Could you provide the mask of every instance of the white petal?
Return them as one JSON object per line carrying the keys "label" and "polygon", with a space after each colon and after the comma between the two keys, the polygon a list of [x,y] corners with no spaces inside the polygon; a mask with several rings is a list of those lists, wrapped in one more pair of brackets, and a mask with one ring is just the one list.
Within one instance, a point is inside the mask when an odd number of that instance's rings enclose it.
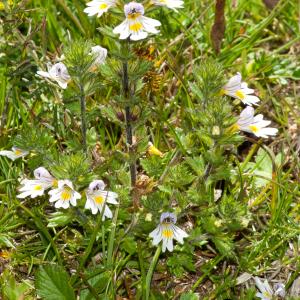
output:
{"label": "white petal", "polygon": [[[128,31],[129,27],[129,24],[127,19],[124,20],[124,21],[113,29],[113,33],[118,34],[120,34],[126,30]],[[129,36],[129,33],[128,34]]]}
{"label": "white petal", "polygon": [[48,72],[42,71],[37,71],[37,73],[38,75],[43,77],[46,78],[50,78],[50,74]]}
{"label": "white petal", "polygon": [[63,204],[62,202],[62,208],[66,209],[69,208],[70,204],[70,201],[66,201],[62,200]]}
{"label": "white petal", "polygon": [[105,218],[106,217],[111,219],[112,217],[112,213],[108,206],[106,205],[105,204],[104,212],[102,218],[103,221]]}
{"label": "white petal", "polygon": [[165,238],[161,239],[163,240],[162,247],[162,252],[165,252],[167,247],[167,239]]}
{"label": "white petal", "polygon": [[228,83],[224,86],[224,91],[225,89],[226,94],[229,93],[233,93],[241,88],[241,83],[242,77],[240,73],[236,73],[238,74],[234,76],[229,79]]}
{"label": "white petal", "polygon": [[256,103],[260,102],[260,99],[256,96],[245,95],[247,96],[243,99],[241,99],[242,102],[247,105],[259,105]]}
{"label": "white petal", "polygon": [[152,244],[154,245],[158,245],[163,238],[162,233],[162,231],[160,225],[148,235],[152,238],[153,238]]}
{"label": "white petal", "polygon": [[170,238],[168,239],[167,240],[167,248],[171,253],[173,250],[173,240],[174,239]]}
{"label": "white petal", "polygon": [[23,192],[15,197],[22,199],[23,199],[27,197],[31,194],[31,191],[26,191],[24,192]]}
{"label": "white petal", "polygon": [[18,156],[16,156],[14,152],[10,151],[2,150],[4,151],[0,151],[0,156],[5,156],[14,161],[17,157],[18,158]]}
{"label": "white petal", "polygon": [[[148,36],[148,33],[144,31],[141,31],[141,30],[137,32],[131,32],[130,38],[131,40],[136,41],[144,39]],[[122,39],[121,36],[120,39]]]}
{"label": "white petal", "polygon": [[161,23],[157,20],[150,18],[142,16],[141,19],[141,21],[145,30],[151,33],[157,33],[159,32],[155,27],[161,26]]}
{"label": "white petal", "polygon": [[55,201],[55,208],[59,208],[63,207],[64,203],[64,201],[60,199],[60,201],[59,199],[56,203]]}
{"label": "white petal", "polygon": [[64,81],[62,81],[58,79],[59,80],[56,80],[58,84],[62,89],[66,89],[68,84],[68,82]]}
{"label": "white petal", "polygon": [[85,209],[91,209],[91,202],[92,202],[90,198],[87,196],[86,198]]}
{"label": "white petal", "polygon": [[189,236],[188,235],[188,234],[184,231],[175,225],[172,226],[172,227],[174,234],[174,238],[181,244],[185,243],[184,242],[183,239]]}
{"label": "white petal", "polygon": [[74,191],[74,195],[73,196],[75,200],[80,199],[81,199],[81,194],[76,191]]}
{"label": "white petal", "polygon": [[[73,196],[70,200],[70,204],[74,206],[76,206],[77,205],[77,201],[75,197],[74,198],[74,194]],[[67,202],[69,201],[64,201]]]}

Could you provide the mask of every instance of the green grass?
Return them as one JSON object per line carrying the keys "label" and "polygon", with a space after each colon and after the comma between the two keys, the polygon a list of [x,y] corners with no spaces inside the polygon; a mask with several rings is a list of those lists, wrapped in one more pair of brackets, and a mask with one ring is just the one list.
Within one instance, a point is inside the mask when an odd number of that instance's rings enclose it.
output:
{"label": "green grass", "polygon": [[[248,299],[255,299],[256,288],[253,280],[237,285],[237,278],[244,273],[268,279],[270,283],[281,282],[286,285],[287,299],[299,299],[300,295],[292,294],[299,274],[299,214],[300,208],[299,171],[299,85],[300,75],[299,52],[299,2],[291,0],[280,1],[275,10],[267,10],[261,0],[239,1],[235,8],[230,0],[226,4],[226,30],[220,54],[216,56],[211,45],[210,31],[214,21],[214,6],[212,1],[185,0],[185,8],[176,13],[166,9],[153,10],[149,15],[162,21],[161,34],[131,47],[146,52],[150,45],[154,47],[151,62],[126,51],[116,38],[111,38],[111,29],[123,18],[118,9],[100,18],[88,18],[83,11],[85,4],[83,0],[33,0],[5,3],[5,10],[0,10],[0,103],[0,150],[8,150],[13,144],[31,150],[29,157],[13,161],[0,156],[0,294],[3,299],[36,299],[37,295],[52,300],[51,295],[57,299],[104,299]],[[104,221],[84,209],[84,199],[80,200],[77,207],[58,211],[48,202],[49,196],[21,200],[16,198],[20,178],[24,176],[32,178],[34,169],[42,165],[47,167],[56,178],[73,180],[81,194],[93,179],[103,179],[110,190],[119,193],[119,205],[112,207],[113,219]],[[87,156],[82,151],[80,107],[75,83],[62,93],[36,76],[36,71],[63,54],[77,40],[89,40],[108,49],[109,59],[100,71],[86,81],[95,83],[95,91],[85,94],[87,109]],[[245,81],[258,92],[261,100],[255,112],[262,113],[280,132],[274,139],[258,140],[249,135],[229,134],[227,130],[244,107],[241,103],[216,95],[216,91],[236,72],[241,72]],[[161,211],[176,211],[179,226],[190,234],[183,245],[176,244],[174,252],[160,253],[160,248],[153,247],[148,235],[157,225]],[[120,60],[129,62],[129,78],[135,93],[131,104],[122,94]],[[124,121],[121,114],[127,104],[136,118],[132,123],[136,144],[131,148],[126,143]],[[138,185],[131,191],[129,165],[138,160]],[[145,74],[149,69],[159,75],[156,89],[145,83]],[[151,141],[165,154],[162,158],[147,154],[147,141]],[[220,138],[210,134],[215,123],[221,128]],[[214,202],[214,189],[223,189],[222,198]],[[132,203],[139,203],[139,209],[134,208]]]}

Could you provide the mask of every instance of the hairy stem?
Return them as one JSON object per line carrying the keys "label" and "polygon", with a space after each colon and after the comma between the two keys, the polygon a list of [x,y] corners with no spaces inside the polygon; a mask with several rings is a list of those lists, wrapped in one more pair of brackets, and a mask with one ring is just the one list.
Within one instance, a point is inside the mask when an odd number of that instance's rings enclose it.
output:
{"label": "hairy stem", "polygon": [[[127,105],[125,108],[125,112],[126,132],[126,141],[129,146],[130,165],[131,185],[133,187],[135,186],[136,180],[136,162],[134,158],[133,157],[133,153],[132,149],[133,141],[132,127],[131,120],[130,107]],[[123,89],[126,100],[129,100],[130,96],[129,86],[128,67],[128,62],[126,61],[124,62],[123,63]]]}
{"label": "hairy stem", "polygon": [[82,140],[83,150],[86,154],[87,152],[86,133],[86,103],[85,99],[84,90],[82,85],[80,85],[80,96],[81,114],[81,122]]}

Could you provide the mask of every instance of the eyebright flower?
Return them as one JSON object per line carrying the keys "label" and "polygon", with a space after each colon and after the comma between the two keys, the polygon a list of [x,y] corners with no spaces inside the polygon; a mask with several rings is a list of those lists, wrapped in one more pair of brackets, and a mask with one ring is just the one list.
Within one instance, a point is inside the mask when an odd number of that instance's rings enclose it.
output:
{"label": "eyebright flower", "polygon": [[102,15],[102,14],[108,11],[111,7],[115,6],[116,2],[116,0],[94,0],[92,1],[87,3],[87,5],[88,7],[84,9],[84,12],[88,14],[88,16],[92,16],[97,15],[97,17],[103,16]]}
{"label": "eyebright flower", "polygon": [[101,180],[94,180],[94,181],[90,183],[89,187],[86,192],[86,196],[87,200],[85,206],[86,209],[91,209],[92,213],[93,214],[97,214],[97,212],[101,213],[104,208],[104,210],[102,218],[102,220],[105,220],[105,217],[110,218],[112,218],[112,213],[108,206],[107,207],[106,203],[115,204],[119,204],[116,200],[118,197],[117,193],[109,191],[105,191],[104,189],[105,187],[105,183]]}
{"label": "eyebright flower", "polygon": [[274,286],[275,291],[273,291],[273,290],[267,280],[266,279],[263,283],[259,277],[254,277],[255,283],[260,292],[256,293],[256,297],[257,297],[263,300],[272,300],[274,297],[279,296],[283,298],[284,298],[286,293],[284,284],[280,283]]}
{"label": "eyebright flower", "polygon": [[19,190],[21,193],[16,197],[22,199],[27,197],[29,196],[32,198],[43,195],[46,189],[53,187],[57,184],[57,182],[55,178],[48,172],[48,170],[43,167],[38,168],[34,170],[34,175],[35,179],[31,180],[25,179],[21,181],[22,186]]}
{"label": "eyebright flower", "polygon": [[249,89],[247,83],[243,82],[242,81],[242,77],[240,73],[238,71],[237,75],[233,76],[223,88],[221,93],[232,97],[241,100],[244,104],[252,106],[253,105],[257,105],[257,103],[261,100],[256,96],[252,95],[250,95],[254,93],[254,89]]}
{"label": "eyebright flower", "polygon": [[155,230],[150,233],[149,236],[154,239],[153,240],[153,245],[158,245],[162,239],[163,243],[162,246],[162,250],[164,253],[167,248],[170,252],[173,251],[173,239],[175,239],[181,244],[183,244],[183,239],[189,236],[188,235],[185,231],[184,231],[175,225],[175,224],[177,220],[176,215],[172,213],[167,212],[162,214],[160,218],[160,223]]}
{"label": "eyebright flower", "polygon": [[271,122],[272,121],[263,120],[263,115],[261,114],[254,116],[254,108],[250,106],[247,106],[241,113],[239,119],[235,125],[239,130],[254,134],[258,137],[268,138],[268,136],[274,136],[277,134],[278,130],[277,128],[267,127]]}
{"label": "eyebright flower", "polygon": [[134,2],[130,2],[124,6],[124,11],[126,18],[121,24],[116,27],[113,31],[116,34],[120,34],[120,39],[126,39],[130,36],[130,39],[135,41],[145,39],[149,33],[157,34],[159,31],[154,27],[162,25],[161,23],[155,19],[149,18],[144,16],[144,8],[142,4]]}
{"label": "eyebright flower", "polygon": [[177,11],[176,8],[183,8],[184,2],[185,1],[179,0],[152,0],[152,2],[154,5],[161,6],[165,6],[169,8],[175,10],[173,11]]}
{"label": "eyebright flower", "polygon": [[5,156],[14,161],[15,159],[26,156],[29,152],[16,147],[12,147],[12,151],[10,151],[4,150],[0,151],[0,156]]}
{"label": "eyebright flower", "polygon": [[77,199],[81,199],[81,195],[76,191],[74,189],[72,182],[69,180],[59,180],[58,183],[58,188],[51,190],[49,193],[51,196],[49,200],[51,202],[56,202],[55,205],[56,209],[61,207],[65,209],[70,207],[70,203],[74,206],[78,205],[77,204]]}
{"label": "eyebright flower", "polygon": [[148,148],[147,150],[150,155],[153,155],[163,157],[163,153],[150,142],[148,144]]}
{"label": "eyebright flower", "polygon": [[64,89],[68,88],[67,87],[67,85],[71,78],[70,77],[68,73],[67,68],[64,64],[60,62],[53,65],[48,66],[48,72],[42,71],[37,71],[37,74],[45,78],[48,78],[53,81],[57,82],[60,87]]}
{"label": "eyebright flower", "polygon": [[91,48],[91,55],[92,53],[95,57],[94,67],[97,67],[105,62],[107,55],[107,49],[102,47],[98,45]]}

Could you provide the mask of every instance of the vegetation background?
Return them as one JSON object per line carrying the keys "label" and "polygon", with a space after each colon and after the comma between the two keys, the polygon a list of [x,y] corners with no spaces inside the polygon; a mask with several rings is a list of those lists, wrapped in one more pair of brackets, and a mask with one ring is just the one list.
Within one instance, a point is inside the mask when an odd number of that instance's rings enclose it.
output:
{"label": "vegetation background", "polygon": [[[30,158],[12,162],[0,156],[0,291],[3,299],[36,299],[38,295],[46,299],[75,299],[75,293],[82,299],[145,299],[151,282],[150,299],[255,299],[256,288],[252,276],[268,279],[271,284],[281,282],[285,284],[288,299],[300,299],[299,222],[300,199],[299,186],[299,142],[300,16],[300,2],[296,0],[273,1],[239,0],[226,1],[224,24],[221,15],[216,19],[214,0],[185,0],[184,8],[177,13],[163,9],[149,14],[162,22],[161,34],[147,42],[136,43],[134,47],[138,58],[151,63],[151,72],[136,74],[141,83],[139,103],[132,110],[137,119],[134,124],[138,145],[136,151],[140,161],[135,196],[141,204],[138,212],[132,209],[127,153],[123,133],[122,106],[118,100],[117,82],[109,82],[107,75],[112,69],[106,68],[98,75],[100,87],[87,101],[89,159],[81,153],[79,103],[67,90],[63,96],[36,76],[36,70],[45,68],[47,61],[61,56],[70,43],[84,39],[107,48],[112,59],[118,43],[105,33],[115,25],[108,13],[99,18],[88,18],[83,11],[85,4],[83,0],[9,0],[0,3],[0,149],[7,149],[15,145],[33,150]],[[280,130],[278,136],[263,143],[250,137],[231,136],[218,151],[211,144],[212,116],[197,106],[199,95],[191,83],[205,81],[213,90],[239,70],[247,83],[258,91],[261,101],[257,110],[273,121]],[[49,206],[47,197],[21,201],[15,198],[20,178],[42,164],[46,165],[58,177],[71,173],[83,188],[94,175],[104,179],[111,189],[119,193],[120,206],[112,221],[102,221],[78,209],[58,211]],[[180,218],[179,224],[190,234],[188,241],[171,253],[161,254],[153,274],[151,268],[156,249],[151,244],[148,235],[156,226],[161,210],[173,207]],[[229,106],[221,109],[227,122],[219,126],[229,127],[243,107],[238,103],[226,100]],[[149,139],[164,153],[163,157],[147,155],[147,144]],[[214,201],[214,189],[223,189],[221,200]],[[217,74],[224,73],[216,84]],[[136,72],[132,66],[131,77]]]}

